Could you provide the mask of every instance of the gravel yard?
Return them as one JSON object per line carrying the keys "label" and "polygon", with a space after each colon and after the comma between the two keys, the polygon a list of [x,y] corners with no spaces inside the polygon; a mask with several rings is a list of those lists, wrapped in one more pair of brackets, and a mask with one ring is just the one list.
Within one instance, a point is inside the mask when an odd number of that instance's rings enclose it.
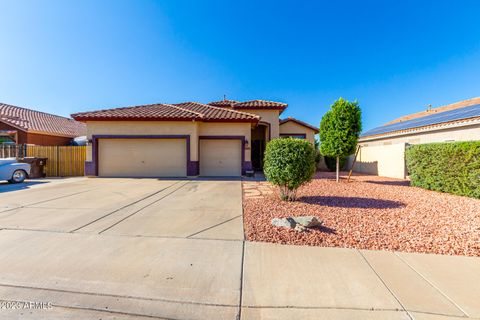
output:
{"label": "gravel yard", "polygon": [[[286,244],[308,245],[379,250],[389,250],[457,255],[480,256],[480,200],[430,191],[408,186],[408,182],[375,176],[355,175],[349,184],[344,178],[338,184],[334,180],[334,173],[317,173],[313,181],[299,190],[297,202],[284,202],[279,199],[275,189],[273,193],[264,191],[268,186],[268,182],[257,182],[259,191],[254,191],[254,181],[244,182],[244,223],[246,236],[249,241],[262,241]],[[315,215],[324,221],[323,227],[306,232],[298,232],[291,229],[271,226],[271,218],[279,217]]]}

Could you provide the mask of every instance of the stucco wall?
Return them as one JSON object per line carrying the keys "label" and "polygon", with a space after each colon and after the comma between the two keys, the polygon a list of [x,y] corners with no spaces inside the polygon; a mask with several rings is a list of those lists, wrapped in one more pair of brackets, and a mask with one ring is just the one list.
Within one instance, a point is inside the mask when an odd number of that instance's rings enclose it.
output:
{"label": "stucco wall", "polygon": [[260,122],[265,122],[270,124],[270,135],[271,139],[279,138],[280,131],[279,126],[279,110],[261,110],[243,109],[239,109],[237,110],[242,111],[261,116]]}
{"label": "stucco wall", "polygon": [[[149,121],[87,121],[87,135],[88,139],[91,139],[92,135],[190,135],[190,156],[192,161],[198,161],[198,129],[197,122],[183,121],[185,122]],[[87,159],[92,156],[89,153],[87,148]]]}
{"label": "stucco wall", "polygon": [[[89,140],[94,135],[190,135],[190,161],[198,161],[198,138],[200,135],[209,136],[244,136],[250,142],[251,128],[251,123],[217,123],[211,122],[207,123],[197,122],[149,121],[87,121],[87,136]],[[248,146],[245,152],[245,161],[251,161],[250,150]],[[91,161],[92,155],[90,146],[87,150],[87,161]]]}
{"label": "stucco wall", "polygon": [[[406,177],[405,156],[405,143],[398,143],[398,144],[361,147],[353,171],[387,177],[404,179]],[[347,168],[350,170],[354,155],[348,158]]]}
{"label": "stucco wall", "polygon": [[[454,127],[439,129],[427,132],[420,132],[394,137],[371,140],[360,139],[359,145],[361,146],[360,156],[356,159],[361,163],[355,166],[354,171],[359,172],[376,174],[383,176],[397,178],[405,178],[408,174],[405,165],[405,156],[404,152],[406,144],[422,144],[438,142],[463,141],[480,140],[480,124],[473,124],[460,127]],[[349,159],[349,169],[353,160],[353,155]]]}
{"label": "stucco wall", "polygon": [[309,128],[300,125],[292,121],[288,121],[280,125],[280,134],[305,134],[306,136],[306,140],[310,141],[313,145],[314,144],[314,140],[315,132]]}

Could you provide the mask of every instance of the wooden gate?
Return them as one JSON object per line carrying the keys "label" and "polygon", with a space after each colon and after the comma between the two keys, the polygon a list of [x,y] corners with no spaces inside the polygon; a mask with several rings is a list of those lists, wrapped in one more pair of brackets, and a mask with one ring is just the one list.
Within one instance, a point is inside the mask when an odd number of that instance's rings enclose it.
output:
{"label": "wooden gate", "polygon": [[29,157],[39,157],[48,158],[46,165],[46,175],[52,177],[79,176],[84,176],[84,165],[86,158],[86,146],[27,146],[26,155]]}

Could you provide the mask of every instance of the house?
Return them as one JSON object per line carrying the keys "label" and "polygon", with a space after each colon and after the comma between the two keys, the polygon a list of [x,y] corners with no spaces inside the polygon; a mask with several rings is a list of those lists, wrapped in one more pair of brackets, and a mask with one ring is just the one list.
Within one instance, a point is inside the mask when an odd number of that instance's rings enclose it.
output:
{"label": "house", "polygon": [[[420,112],[398,118],[384,125],[370,130],[362,134],[359,140],[360,149],[354,171],[396,178],[406,178],[408,174],[405,164],[405,148],[410,144],[421,144],[437,142],[480,140],[480,97],[467,100],[435,108],[430,108]],[[350,166],[354,157],[350,157]]]}
{"label": "house", "polygon": [[48,145],[48,146],[61,145],[67,145],[71,142],[73,138],[86,135],[86,127],[84,123],[78,122],[72,119],[54,115],[38,111],[0,103],[0,133],[1,141],[8,142],[13,142],[17,144]]}
{"label": "house", "polygon": [[314,143],[314,135],[318,132],[317,128],[292,118],[280,121],[279,116],[287,108],[287,104],[273,101],[255,100],[242,102],[224,99],[206,104],[191,102],[172,104],[154,104],[78,113],[71,115],[75,120],[85,122],[87,127],[87,137],[89,143],[85,168],[87,175],[102,176],[142,177],[155,176],[239,176],[251,170],[261,170],[263,165],[263,156],[266,143],[272,139],[289,136],[306,139]]}

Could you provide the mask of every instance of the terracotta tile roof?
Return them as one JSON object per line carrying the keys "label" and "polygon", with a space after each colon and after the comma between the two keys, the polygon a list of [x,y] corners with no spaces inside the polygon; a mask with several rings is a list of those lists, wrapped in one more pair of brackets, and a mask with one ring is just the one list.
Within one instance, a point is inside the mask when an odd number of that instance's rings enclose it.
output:
{"label": "terracotta tile roof", "polygon": [[464,107],[469,106],[480,104],[480,97],[477,97],[446,105],[435,108],[408,115],[406,115],[391,121],[385,124],[386,125],[414,119],[419,118],[433,114],[446,111],[453,110]]}
{"label": "terracotta tile roof", "polygon": [[144,105],[100,110],[84,112],[72,114],[72,117],[78,121],[97,120],[97,121],[120,120],[194,120],[201,119],[203,115],[190,111],[186,110],[167,104],[152,104],[148,105]]}
{"label": "terracotta tile roof", "polygon": [[319,128],[302,121],[294,118],[292,117],[288,117],[288,118],[280,120],[280,125],[284,123],[286,123],[290,121],[294,122],[302,126],[309,128],[315,132],[317,135],[319,132]]}
{"label": "terracotta tile roof", "polygon": [[86,128],[85,124],[76,121],[72,119],[33,110],[1,103],[0,104],[0,121],[6,124],[16,128],[22,131],[36,133],[66,137],[76,137],[86,135]]}
{"label": "terracotta tile roof", "polygon": [[235,104],[240,102],[235,100],[230,100],[226,99],[224,100],[209,102],[208,105],[219,107],[231,107]]}
{"label": "terracotta tile roof", "polygon": [[266,109],[281,110],[281,112],[286,109],[288,105],[285,103],[271,101],[261,100],[250,100],[252,101],[247,101],[234,104],[233,107],[235,109]]}
{"label": "terracotta tile roof", "polygon": [[195,102],[184,102],[186,103],[174,104],[174,106],[180,107],[192,111],[197,112],[203,115],[203,121],[211,121],[234,120],[239,120],[251,122],[258,122],[260,118],[259,116],[244,112],[208,105]]}
{"label": "terracotta tile roof", "polygon": [[259,122],[259,117],[255,115],[193,102],[187,102],[173,105],[171,104],[154,104],[121,108],[109,109],[72,114],[73,118],[79,121],[84,121],[93,120],[98,121],[121,120],[137,120],[182,121],[194,120],[207,121],[244,122]]}

